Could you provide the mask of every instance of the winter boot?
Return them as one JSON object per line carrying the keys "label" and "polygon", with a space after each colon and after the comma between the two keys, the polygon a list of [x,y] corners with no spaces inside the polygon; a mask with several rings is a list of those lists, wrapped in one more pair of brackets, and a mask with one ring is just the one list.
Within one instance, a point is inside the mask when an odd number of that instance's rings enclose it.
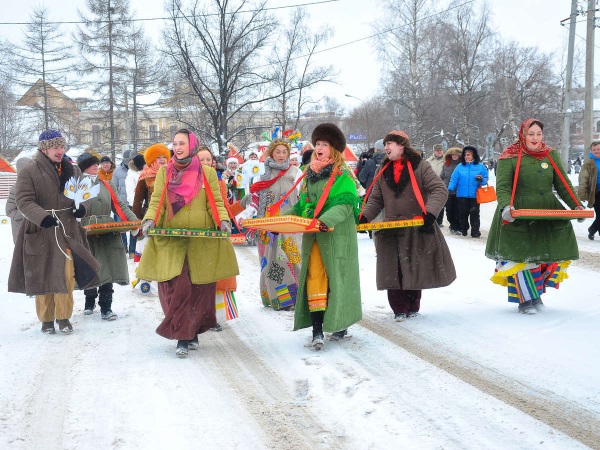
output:
{"label": "winter boot", "polygon": [[541,297],[539,297],[537,298],[532,300],[532,304],[538,313],[544,310],[545,308],[545,306],[542,301]]}
{"label": "winter boot", "polygon": [[593,226],[590,226],[588,229],[588,237],[590,240],[594,240],[594,236],[597,231]]}
{"label": "winter boot", "polygon": [[322,331],[323,330],[315,330],[313,326],[313,333],[312,346],[316,351],[320,351],[322,348],[324,344],[324,335]]}
{"label": "winter boot", "polygon": [[346,328],[345,330],[338,331],[331,334],[330,339],[332,341],[341,341],[346,336],[348,332]]}
{"label": "winter boot", "polygon": [[96,297],[94,296],[87,296],[86,294],[85,300],[84,315],[90,315],[92,314],[94,309],[95,309],[95,301]]}
{"label": "winter boot", "polygon": [[45,334],[55,334],[55,330],[54,323],[53,321],[49,322],[42,322],[42,325],[41,332]]}
{"label": "winter boot", "polygon": [[396,315],[395,313],[394,320],[397,322],[401,322],[405,320],[406,320],[407,316],[405,313],[397,313]]}
{"label": "winter boot", "polygon": [[528,315],[533,315],[537,313],[537,309],[533,306],[533,304],[531,300],[530,300],[519,304],[518,309],[520,313]]}
{"label": "winter boot", "polygon": [[67,319],[60,319],[56,321],[59,327],[60,332],[65,334],[69,334],[73,332],[73,328],[69,320]]}
{"label": "winter boot", "polygon": [[408,313],[407,318],[413,318],[418,316],[419,314],[418,312],[414,311]]}
{"label": "winter boot", "polygon": [[101,310],[101,318],[104,320],[110,320],[108,321],[116,320],[118,316],[112,312],[111,308],[112,302],[112,292],[101,292],[99,295],[99,303]]}
{"label": "winter boot", "polygon": [[188,349],[191,350],[197,350],[199,347],[198,335],[196,335],[193,339],[189,340],[188,345]]}
{"label": "winter boot", "polygon": [[187,357],[188,353],[189,345],[189,341],[187,340],[178,340],[177,346],[176,349],[176,356],[179,357],[184,358],[182,357]]}

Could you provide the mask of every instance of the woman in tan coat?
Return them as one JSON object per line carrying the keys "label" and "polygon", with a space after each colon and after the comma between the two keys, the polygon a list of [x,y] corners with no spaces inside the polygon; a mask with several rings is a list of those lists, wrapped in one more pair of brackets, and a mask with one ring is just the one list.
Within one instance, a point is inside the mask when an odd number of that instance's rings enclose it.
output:
{"label": "woman in tan coat", "polygon": [[[360,223],[366,223],[374,219],[383,209],[385,213],[385,221],[411,219],[417,216],[424,216],[425,224],[420,227],[392,228],[378,231],[378,238],[376,242],[377,263],[376,276],[377,290],[388,290],[388,300],[397,321],[402,321],[409,317],[414,317],[419,313],[422,290],[447,286],[455,280],[456,274],[450,252],[436,220],[448,197],[448,191],[443,182],[434,172],[427,161],[423,161],[416,151],[412,149],[407,135],[401,131],[391,131],[384,139],[386,157],[382,162],[382,172],[373,184],[373,189],[360,219]],[[424,204],[419,204],[421,196]]]}
{"label": "woman in tan coat", "polygon": [[[181,357],[187,356],[189,349],[198,349],[198,334],[205,332],[216,325],[215,307],[216,281],[239,274],[235,253],[229,239],[215,238],[152,236],[145,248],[136,274],[141,279],[158,281],[159,296],[165,317],[156,332],[165,338],[178,340],[176,354]],[[196,136],[190,131],[182,129],[175,134],[173,142],[174,155],[167,167],[161,167],[156,175],[155,187],[148,210],[144,218],[142,228],[144,235],[148,236],[148,230],[156,227],[170,229],[217,229],[230,232],[231,226],[219,189],[217,175],[214,169],[202,165],[196,155],[199,146]]]}

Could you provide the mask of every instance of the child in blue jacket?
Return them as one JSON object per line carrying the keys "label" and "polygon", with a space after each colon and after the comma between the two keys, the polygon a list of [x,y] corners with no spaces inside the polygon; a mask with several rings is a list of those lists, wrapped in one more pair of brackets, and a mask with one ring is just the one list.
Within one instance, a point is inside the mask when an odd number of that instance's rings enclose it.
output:
{"label": "child in blue jacket", "polygon": [[480,159],[477,148],[472,146],[465,146],[462,151],[461,162],[456,168],[452,174],[448,188],[449,192],[456,192],[457,199],[460,230],[463,236],[467,236],[470,221],[471,237],[476,238],[480,238],[480,207],[476,200],[476,192],[478,187],[487,184],[488,178],[488,171],[484,164],[480,162]]}

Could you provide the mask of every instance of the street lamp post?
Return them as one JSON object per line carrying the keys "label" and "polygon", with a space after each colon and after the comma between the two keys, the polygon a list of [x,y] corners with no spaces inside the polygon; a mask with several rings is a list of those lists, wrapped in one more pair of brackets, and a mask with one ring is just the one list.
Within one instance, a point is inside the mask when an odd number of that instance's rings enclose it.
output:
{"label": "street lamp post", "polygon": [[363,100],[362,99],[352,95],[348,94],[344,94],[345,96],[346,97],[355,99],[359,101],[363,104],[365,113],[366,129],[367,138],[366,141],[367,146],[366,150],[368,151],[370,147],[370,129],[369,112],[367,103]]}

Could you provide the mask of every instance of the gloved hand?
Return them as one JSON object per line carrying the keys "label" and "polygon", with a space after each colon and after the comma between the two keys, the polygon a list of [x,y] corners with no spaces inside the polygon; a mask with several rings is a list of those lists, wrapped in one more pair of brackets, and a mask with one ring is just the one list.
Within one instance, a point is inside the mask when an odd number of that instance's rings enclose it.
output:
{"label": "gloved hand", "polygon": [[78,209],[73,209],[73,213],[76,218],[82,218],[85,216],[86,210],[83,204],[80,204]]}
{"label": "gloved hand", "polygon": [[240,222],[247,219],[252,219],[257,213],[257,209],[251,205],[248,205],[243,211],[238,214],[235,218],[238,222]]}
{"label": "gloved hand", "polygon": [[154,229],[155,228],[155,224],[154,220],[150,219],[143,221],[142,226],[142,233],[144,237],[147,237],[150,229]]}
{"label": "gloved hand", "polygon": [[515,209],[516,208],[512,207],[509,205],[504,208],[502,212],[502,219],[507,222],[514,222],[515,218],[511,216],[511,211]]}
{"label": "gloved hand", "polygon": [[476,175],[475,179],[477,180],[475,181],[481,182],[483,179],[482,175]]}
{"label": "gloved hand", "polygon": [[329,228],[325,223],[321,222],[320,222],[319,227],[319,231],[322,232],[329,232]]}
{"label": "gloved hand", "polygon": [[48,228],[55,227],[59,225],[58,221],[55,217],[51,215],[47,215],[42,221],[41,223],[41,227],[44,228]]}
{"label": "gloved hand", "polygon": [[[578,210],[584,210],[585,208],[583,206],[580,205],[574,209]],[[585,220],[585,218],[578,218],[577,221],[579,223],[583,223]]]}
{"label": "gloved hand", "polygon": [[369,223],[369,221],[364,215],[360,215],[362,216],[359,219],[359,224],[364,224]]}
{"label": "gloved hand", "polygon": [[219,229],[224,232],[231,233],[232,229],[231,225],[229,221],[224,220],[220,222]]}
{"label": "gloved hand", "polygon": [[430,234],[434,233],[434,230],[433,225],[437,218],[432,213],[428,212],[424,217],[424,225],[419,228],[419,232]]}

